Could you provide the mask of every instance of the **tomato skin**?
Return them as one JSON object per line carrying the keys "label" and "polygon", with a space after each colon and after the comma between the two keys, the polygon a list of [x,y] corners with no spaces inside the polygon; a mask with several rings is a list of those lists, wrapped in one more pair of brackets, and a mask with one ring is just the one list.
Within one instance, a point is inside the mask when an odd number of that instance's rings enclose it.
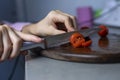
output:
{"label": "tomato skin", "polygon": [[88,41],[82,43],[83,48],[84,47],[87,47],[91,45],[92,44],[92,40],[88,40]]}
{"label": "tomato skin", "polygon": [[83,42],[85,42],[85,40],[82,34],[78,33],[73,33],[70,38],[70,42],[74,48],[81,47]]}
{"label": "tomato skin", "polygon": [[108,28],[104,25],[100,25],[99,28],[103,29],[99,31],[98,34],[102,37],[106,37],[108,34]]}
{"label": "tomato skin", "polygon": [[81,39],[84,38],[83,35],[77,32],[75,33],[73,33],[70,38],[70,42],[73,43],[75,43],[73,42],[79,38]]}
{"label": "tomato skin", "polygon": [[92,40],[88,37],[84,38],[82,34],[78,33],[73,33],[70,38],[70,42],[74,48],[83,47],[87,47],[91,45],[92,44]]}
{"label": "tomato skin", "polygon": [[74,49],[75,48],[82,47],[82,43],[86,42],[85,41],[85,39],[80,39],[82,40],[79,40],[73,44]]}

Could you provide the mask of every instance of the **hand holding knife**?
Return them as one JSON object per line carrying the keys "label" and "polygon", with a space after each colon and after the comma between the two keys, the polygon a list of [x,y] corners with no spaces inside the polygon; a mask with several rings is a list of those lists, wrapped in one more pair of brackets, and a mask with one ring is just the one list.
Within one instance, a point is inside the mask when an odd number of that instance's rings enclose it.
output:
{"label": "hand holding knife", "polygon": [[89,36],[95,33],[96,33],[101,30],[101,29],[97,27],[98,28],[95,27],[93,28],[87,29],[75,31],[65,33],[56,35],[48,36],[44,37],[44,41],[40,43],[26,42],[24,42],[23,47],[22,45],[21,51],[28,50],[36,47],[40,47],[44,49],[45,49],[58,46],[69,42],[69,39],[72,34],[76,32],[79,32],[80,33],[85,37]]}

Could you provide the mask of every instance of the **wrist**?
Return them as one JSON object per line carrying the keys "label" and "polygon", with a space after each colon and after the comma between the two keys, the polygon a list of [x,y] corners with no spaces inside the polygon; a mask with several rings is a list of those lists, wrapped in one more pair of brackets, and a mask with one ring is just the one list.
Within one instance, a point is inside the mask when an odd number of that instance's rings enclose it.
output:
{"label": "wrist", "polygon": [[31,28],[35,25],[34,24],[30,24],[25,26],[24,26],[21,31],[22,32],[30,34],[33,34],[34,29],[33,31],[32,29],[34,28]]}

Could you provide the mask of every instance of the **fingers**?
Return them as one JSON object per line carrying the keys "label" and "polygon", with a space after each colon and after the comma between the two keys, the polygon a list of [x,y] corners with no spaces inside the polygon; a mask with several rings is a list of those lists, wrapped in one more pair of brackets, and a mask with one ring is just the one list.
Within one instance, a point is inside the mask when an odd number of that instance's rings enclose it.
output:
{"label": "fingers", "polygon": [[43,39],[37,36],[29,34],[27,34],[14,30],[17,34],[17,35],[23,39],[24,41],[37,42],[38,43],[43,41]]}
{"label": "fingers", "polygon": [[6,25],[2,25],[0,26],[1,30],[0,28],[1,32],[0,30],[1,36],[0,44],[1,43],[0,45],[2,50],[1,52],[0,61],[3,61],[9,58],[13,58],[17,56],[19,54],[21,45],[22,45],[22,39],[18,36],[17,35],[11,28]]}
{"label": "fingers", "polygon": [[3,51],[3,37],[2,39],[3,35],[2,37],[2,31],[0,26],[0,57],[2,55]]}
{"label": "fingers", "polygon": [[[52,31],[51,35],[55,35],[65,33],[65,31],[61,30],[59,30],[55,28],[52,26],[48,28],[53,28],[51,29]],[[51,31],[50,30],[50,32],[51,32]]]}
{"label": "fingers", "polygon": [[49,35],[53,35],[65,33],[65,31],[56,29],[54,26],[55,25],[50,25],[46,31],[44,32],[48,32],[44,35],[48,36]]}
{"label": "fingers", "polygon": [[2,50],[4,50],[2,54],[1,59],[2,61],[7,59],[10,58],[16,57],[19,53],[20,52],[20,48],[22,44],[22,39],[18,37],[16,33],[9,27],[5,25],[3,25],[2,33],[3,35],[3,41],[2,39],[3,43],[4,46],[3,47],[4,49]]}
{"label": "fingers", "polygon": [[55,10],[58,12],[62,14],[70,17],[72,21],[72,23],[71,23],[75,29],[77,28],[77,24],[76,17],[66,13],[61,12],[60,10]]}
{"label": "fingers", "polygon": [[3,38],[4,50],[2,56],[1,55],[1,60],[5,60],[7,57],[8,59],[8,57],[10,54],[12,47],[12,42],[11,41],[7,30],[6,27],[3,27],[3,29],[2,33],[4,34]]}
{"label": "fingers", "polygon": [[1,25],[0,28],[0,61],[3,61],[10,58],[10,59],[15,57],[19,55],[20,53],[20,49],[22,45],[23,41],[23,40],[28,41],[37,42],[41,42],[43,39],[33,35],[23,33],[15,30],[6,25]]}
{"label": "fingers", "polygon": [[[75,17],[70,15],[57,10],[56,11],[52,11],[47,15],[51,17],[50,18],[53,18],[53,20],[56,24],[56,22],[60,22],[64,23],[69,33],[69,31],[74,31],[76,29],[74,29],[76,26],[76,18]],[[54,17],[52,17],[52,16],[53,16]]]}

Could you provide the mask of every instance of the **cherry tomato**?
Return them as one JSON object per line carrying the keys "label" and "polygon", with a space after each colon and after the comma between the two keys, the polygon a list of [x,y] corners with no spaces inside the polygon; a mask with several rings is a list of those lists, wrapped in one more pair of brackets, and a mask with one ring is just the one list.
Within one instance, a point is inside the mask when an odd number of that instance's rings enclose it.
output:
{"label": "cherry tomato", "polygon": [[108,29],[105,25],[102,25],[98,27],[102,29],[97,33],[102,37],[106,37],[108,34]]}
{"label": "cherry tomato", "polygon": [[73,33],[70,38],[70,42],[74,48],[83,47],[87,47],[91,45],[92,44],[92,40],[88,37],[84,38],[84,36],[82,34],[78,33]]}
{"label": "cherry tomato", "polygon": [[85,40],[82,34],[78,33],[73,33],[70,38],[70,42],[74,48],[81,47],[83,42],[85,42]]}
{"label": "cherry tomato", "polygon": [[[87,47],[91,45],[92,43],[92,41],[89,36],[87,37],[85,37],[85,42],[83,43],[82,44],[83,47]],[[89,29],[89,27],[85,26],[80,29]]]}
{"label": "cherry tomato", "polygon": [[92,40],[89,40],[82,43],[83,48],[84,47],[87,47],[91,45],[92,44]]}

